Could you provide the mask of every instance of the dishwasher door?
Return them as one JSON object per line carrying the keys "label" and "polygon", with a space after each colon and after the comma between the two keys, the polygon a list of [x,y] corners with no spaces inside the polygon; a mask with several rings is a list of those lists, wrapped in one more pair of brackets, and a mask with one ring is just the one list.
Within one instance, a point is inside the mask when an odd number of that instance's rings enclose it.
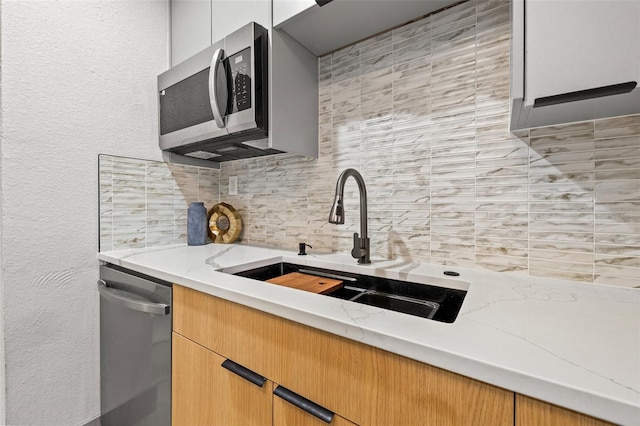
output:
{"label": "dishwasher door", "polygon": [[98,285],[100,296],[100,340],[101,414],[100,421],[102,426],[154,426],[171,425],[171,311],[172,289],[170,283],[137,274],[110,265],[100,267],[100,278]]}

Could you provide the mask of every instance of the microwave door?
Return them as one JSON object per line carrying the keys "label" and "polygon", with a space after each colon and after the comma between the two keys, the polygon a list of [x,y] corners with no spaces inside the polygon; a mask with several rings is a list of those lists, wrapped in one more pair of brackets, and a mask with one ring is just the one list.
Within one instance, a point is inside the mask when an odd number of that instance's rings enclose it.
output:
{"label": "microwave door", "polygon": [[218,42],[187,60],[158,76],[160,128],[159,145],[162,150],[172,150],[186,145],[204,140],[227,136],[228,132],[226,127],[220,128],[216,124],[212,109],[209,85],[211,64],[213,55],[216,50],[224,48],[224,42]]}

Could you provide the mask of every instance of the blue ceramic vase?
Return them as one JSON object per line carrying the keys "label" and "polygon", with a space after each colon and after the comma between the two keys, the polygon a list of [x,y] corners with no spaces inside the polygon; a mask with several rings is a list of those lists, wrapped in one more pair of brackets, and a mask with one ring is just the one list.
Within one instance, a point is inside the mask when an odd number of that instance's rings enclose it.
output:
{"label": "blue ceramic vase", "polygon": [[203,202],[192,202],[187,213],[187,240],[189,246],[202,245],[207,244],[207,227],[208,223],[207,219],[208,214]]}

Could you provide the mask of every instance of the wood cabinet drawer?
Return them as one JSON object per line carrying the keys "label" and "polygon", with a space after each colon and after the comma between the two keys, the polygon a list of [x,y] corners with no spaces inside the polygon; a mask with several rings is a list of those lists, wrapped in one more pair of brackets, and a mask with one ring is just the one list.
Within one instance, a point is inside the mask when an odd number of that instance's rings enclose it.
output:
{"label": "wood cabinet drawer", "polygon": [[289,322],[282,334],[282,349],[288,356],[281,359],[273,380],[287,386],[324,406],[330,407],[345,417],[359,424],[368,425],[422,425],[426,424],[449,425],[513,425],[514,393],[453,373],[347,339],[298,324]]}
{"label": "wood cabinet drawer", "polygon": [[173,327],[174,331],[225,357],[229,358],[266,377],[271,377],[274,367],[273,365],[278,356],[277,351],[281,353],[276,345],[279,340],[278,334],[282,329],[283,319],[231,302],[190,289],[180,286],[174,286],[173,299],[174,312],[173,321]]}
{"label": "wood cabinet drawer", "polygon": [[261,388],[222,367],[225,358],[173,332],[173,359],[181,361],[174,364],[172,374],[172,426],[215,425],[231,425],[272,426],[272,382],[266,381]]}
{"label": "wood cabinet drawer", "polygon": [[[273,426],[327,426],[327,423],[320,419],[300,409],[277,397],[273,397]],[[355,424],[338,415],[334,415],[330,426],[356,426]]]}
{"label": "wood cabinet drawer", "polygon": [[516,407],[515,426],[612,426],[612,424],[604,421],[532,398],[518,394],[516,396]]}

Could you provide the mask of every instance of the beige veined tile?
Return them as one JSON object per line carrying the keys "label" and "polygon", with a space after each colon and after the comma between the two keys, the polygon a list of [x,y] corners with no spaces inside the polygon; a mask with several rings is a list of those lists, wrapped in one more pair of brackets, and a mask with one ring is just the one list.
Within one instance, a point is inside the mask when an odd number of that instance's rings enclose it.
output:
{"label": "beige veined tile", "polygon": [[502,256],[495,254],[490,254],[478,253],[476,256],[476,266],[480,268],[486,269],[498,272],[515,272],[526,273],[528,269],[528,261],[526,257],[520,256]]}
{"label": "beige veined tile", "polygon": [[431,16],[429,18],[433,29],[448,25],[452,23],[475,15],[475,3],[471,1],[472,2],[465,2]]}
{"label": "beige veined tile", "polygon": [[595,148],[599,150],[608,150],[614,148],[631,148],[637,146],[640,142],[640,135],[635,135],[631,136],[625,136],[617,138],[601,139],[595,139]]}
{"label": "beige veined tile", "polygon": [[595,208],[596,223],[640,223],[640,199],[639,201],[604,203],[596,203]]}
{"label": "beige veined tile", "polygon": [[599,284],[617,286],[621,287],[634,288],[640,288],[640,284],[637,278],[635,277],[630,278],[596,274],[594,278],[594,283]]}
{"label": "beige veined tile", "polygon": [[599,234],[620,234],[617,240],[620,241],[631,241],[631,244],[638,239],[638,235],[640,235],[640,223],[613,223],[596,221],[595,228],[595,233],[599,236],[598,241],[601,242],[606,242]]}
{"label": "beige veined tile", "polygon": [[[634,267],[618,266],[606,264],[602,264],[596,261],[595,268],[595,274],[601,276],[606,276],[626,278],[635,279],[638,284],[636,285],[640,285],[640,268]],[[633,260],[628,260],[629,263],[633,262]]]}
{"label": "beige veined tile", "polygon": [[550,135],[579,132],[589,131],[593,131],[594,127],[594,123],[591,121],[587,121],[583,122],[579,122],[567,124],[550,126],[536,128],[530,129],[530,134],[532,138],[537,136]]}
{"label": "beige veined tile", "polygon": [[[627,146],[629,147],[617,148],[612,148],[599,150],[595,151],[597,161],[598,160],[613,159],[614,161],[617,159],[640,158],[640,147],[636,146]],[[640,168],[639,170],[639,179],[640,177]]]}
{"label": "beige veined tile", "polygon": [[593,253],[594,245],[591,241],[586,242],[574,241],[561,241],[545,240],[529,239],[529,247],[531,250],[535,250],[551,252],[577,252],[590,254]]}
{"label": "beige veined tile", "polygon": [[595,120],[595,127],[597,130],[609,128],[616,128],[629,126],[636,125],[640,124],[640,114],[633,114],[635,115],[630,115],[611,118],[599,119]]}
{"label": "beige veined tile", "polygon": [[535,267],[530,266],[529,271],[529,275],[548,278],[552,278],[568,280],[577,281],[589,282],[593,282],[594,277],[592,273],[583,273],[566,270],[554,270]]}
{"label": "beige veined tile", "polygon": [[588,252],[551,250],[539,250],[533,249],[528,253],[532,259],[546,260],[550,260],[566,262],[589,263],[593,263],[594,259],[594,255],[592,252]]}
{"label": "beige veined tile", "polygon": [[640,123],[634,125],[630,125],[623,127],[615,127],[603,129],[596,130],[595,135],[596,139],[614,138],[627,136],[638,135],[640,134]]}
{"label": "beige veined tile", "polygon": [[638,158],[625,158],[621,159],[599,160],[595,161],[595,166],[596,170],[640,170],[640,157]]}
{"label": "beige veined tile", "polygon": [[595,181],[595,173],[592,171],[583,172],[583,171],[563,173],[563,170],[546,168],[546,171],[552,172],[548,174],[532,174],[529,179],[529,183],[532,185],[553,184],[570,184],[581,185],[586,182]]}
{"label": "beige veined tile", "polygon": [[553,242],[576,243],[574,242],[583,243],[593,243],[594,239],[594,232],[581,232],[571,231],[567,232],[565,231],[529,230],[529,238],[533,240]]}
{"label": "beige veined tile", "polygon": [[597,202],[632,202],[640,200],[640,190],[638,187],[638,182],[632,180],[627,181],[613,181],[597,182],[595,190],[595,198]]}

